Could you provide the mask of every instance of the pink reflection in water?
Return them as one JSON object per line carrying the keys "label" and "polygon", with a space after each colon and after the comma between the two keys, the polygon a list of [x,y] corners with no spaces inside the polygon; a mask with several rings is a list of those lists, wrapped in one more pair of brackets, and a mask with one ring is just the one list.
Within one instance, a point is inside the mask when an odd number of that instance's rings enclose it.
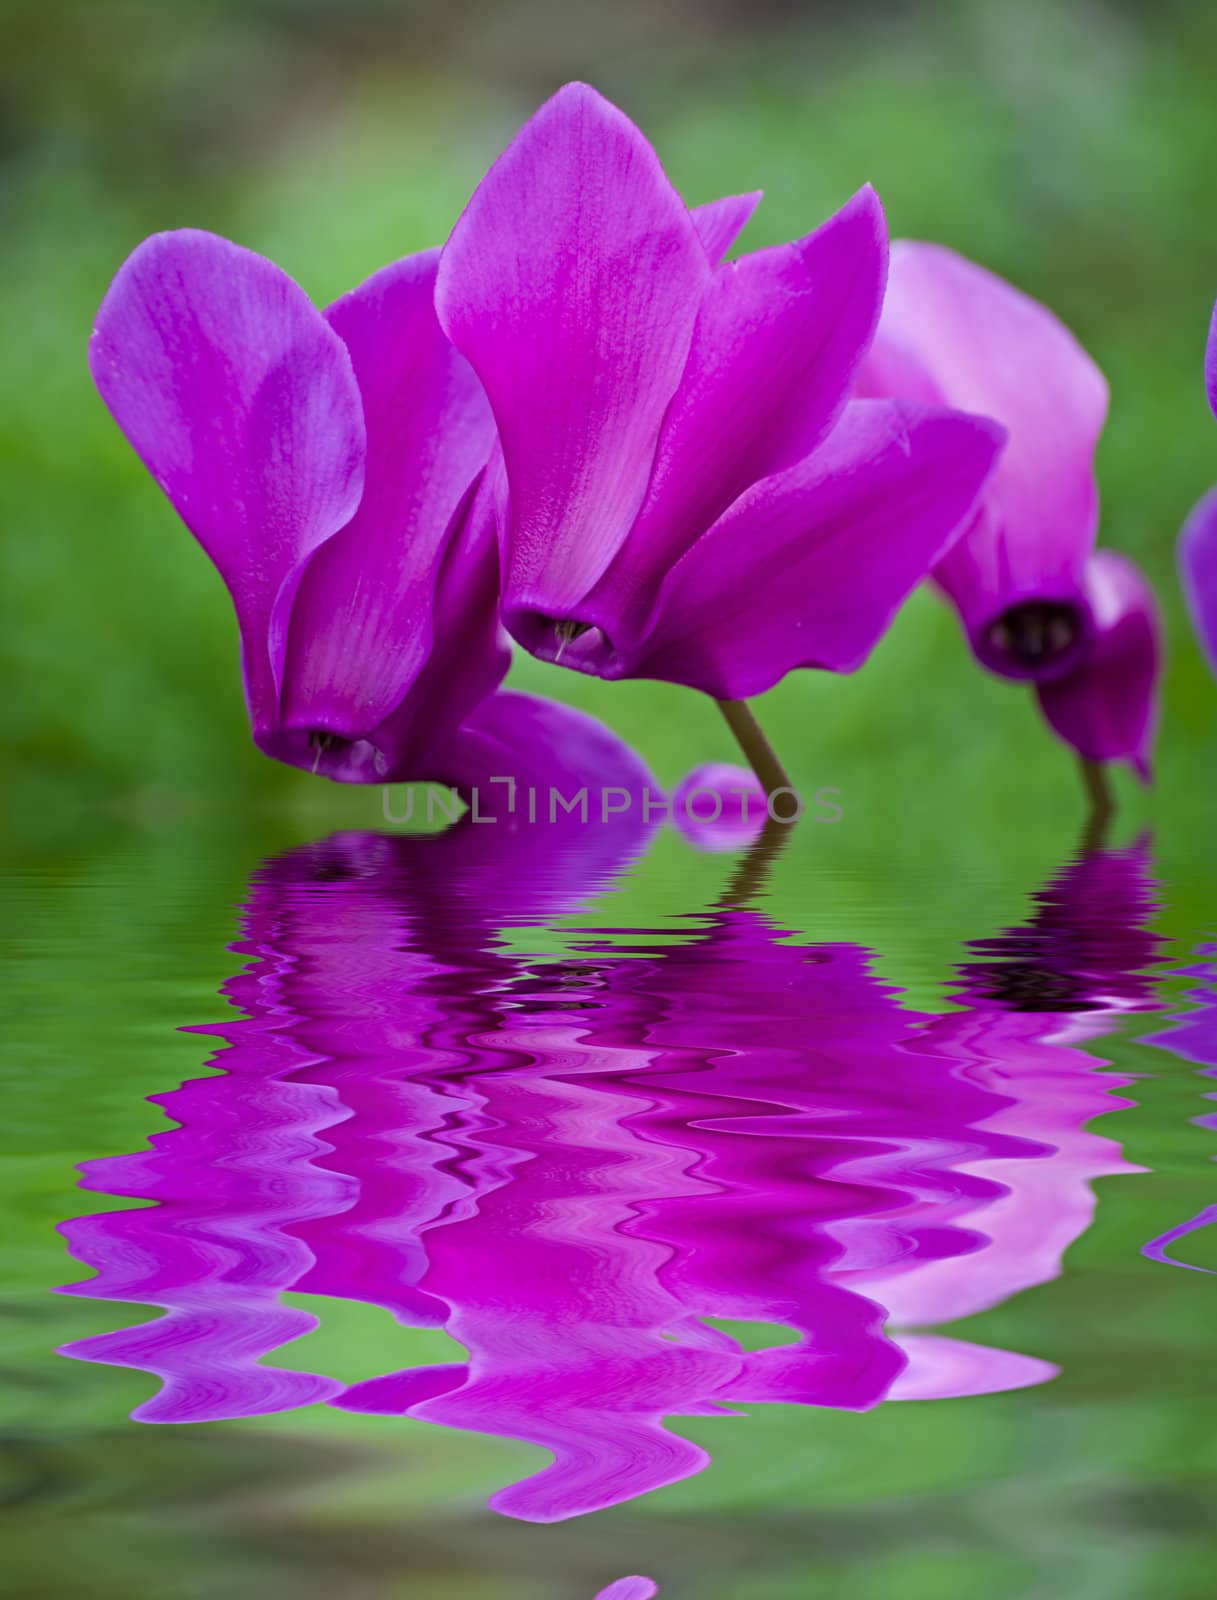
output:
{"label": "pink reflection in water", "polygon": [[[1195,953],[1202,960],[1182,971],[1198,981],[1185,993],[1190,1010],[1172,1019],[1169,1026],[1142,1039],[1143,1044],[1157,1047],[1196,1065],[1204,1078],[1217,1079],[1217,960],[1217,946],[1206,943],[1198,947]],[[1151,1259],[1188,1270],[1211,1273],[1212,1269],[1181,1259],[1175,1250],[1188,1238],[1217,1223],[1217,1204],[1205,1207],[1147,1243],[1142,1252]],[[1192,1119],[1194,1125],[1211,1131],[1217,1129],[1217,1112],[1206,1112]],[[1207,1091],[1202,1097],[1208,1101],[1217,1100],[1217,1091]]]}
{"label": "pink reflection in water", "polygon": [[[323,1401],[536,1443],[552,1462],[491,1502],[512,1517],[551,1522],[620,1502],[702,1470],[707,1454],[669,1427],[670,1420],[769,1401],[864,1410],[888,1399],[984,1393],[1041,1381],[1056,1370],[1043,1360],[927,1332],[1049,1278],[1092,1216],[1091,1178],[1130,1169],[1114,1142],[1084,1125],[1122,1103],[1070,1031],[1147,996],[1135,987],[1146,944],[1087,933],[1122,897],[1139,918],[1146,863],[1112,851],[1061,874],[1030,927],[1011,934],[1022,969],[1011,1000],[993,974],[1011,951],[991,941],[963,972],[962,1010],[936,1016],[905,1010],[857,945],[799,943],[757,910],[729,902],[693,917],[680,937],[627,943],[589,934],[567,959],[531,961],[510,951],[500,933],[576,909],[641,846],[638,835],[458,829],[438,840],[347,835],[267,862],[253,878],[239,951],[251,962],[225,989],[247,1018],[216,1026],[219,1073],[157,1098],[178,1126],[154,1137],[150,1151],[85,1164],[85,1187],[156,1203],[64,1224],[71,1251],[98,1274],[68,1292],[162,1309],[159,1319],[64,1347],[67,1355],[144,1369],[162,1381],[141,1420],[184,1422],[259,1414]],[[264,1360],[316,1322],[281,1300],[287,1290],[370,1302],[408,1325],[445,1327],[466,1354],[448,1365],[392,1370],[352,1387]],[[745,1349],[718,1321],[771,1327],[762,1349]],[[1027,1010],[1036,970],[1060,1004]]]}

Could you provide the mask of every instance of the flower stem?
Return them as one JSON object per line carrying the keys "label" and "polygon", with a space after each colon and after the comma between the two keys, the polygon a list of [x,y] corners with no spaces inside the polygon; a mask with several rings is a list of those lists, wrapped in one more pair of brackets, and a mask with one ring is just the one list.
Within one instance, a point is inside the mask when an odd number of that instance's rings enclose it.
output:
{"label": "flower stem", "polygon": [[792,790],[790,779],[747,702],[743,700],[716,700],[717,705],[741,750],[767,795],[772,795],[776,790]]}
{"label": "flower stem", "polygon": [[1115,801],[1105,764],[1082,758],[1079,762],[1083,785],[1090,805],[1090,814],[1092,821],[1105,821],[1115,812]]}

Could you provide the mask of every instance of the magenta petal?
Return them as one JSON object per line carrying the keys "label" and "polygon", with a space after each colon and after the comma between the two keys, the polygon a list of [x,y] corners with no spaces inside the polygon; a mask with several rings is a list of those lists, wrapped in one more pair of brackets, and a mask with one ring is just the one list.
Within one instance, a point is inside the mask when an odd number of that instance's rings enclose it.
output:
{"label": "magenta petal", "polygon": [[1217,414],[1217,305],[1215,305],[1210,327],[1205,360],[1205,382],[1210,406]]}
{"label": "magenta petal", "polygon": [[635,1575],[619,1579],[597,1594],[593,1600],[653,1600],[660,1592],[657,1584],[649,1578],[643,1576]]}
{"label": "magenta petal", "polygon": [[717,265],[732,247],[753,215],[763,196],[761,190],[750,193],[725,197],[692,209],[691,215],[699,237],[711,264]]}
{"label": "magenta petal", "polygon": [[355,518],[313,558],[304,574],[292,615],[284,687],[283,721],[288,729],[321,731],[349,740],[364,737],[396,709],[431,653],[433,600],[441,552],[462,501],[487,459],[494,438],[491,412],[471,367],[452,348],[439,327],[433,303],[438,250],[402,260],[378,273],[329,309],[326,316],[349,350],[362,396],[367,432],[366,487]]}
{"label": "magenta petal", "polygon": [[909,1364],[895,1380],[886,1398],[890,1400],[931,1400],[997,1393],[1041,1384],[1057,1377],[1061,1369],[1048,1361],[1020,1353],[935,1334],[897,1334],[896,1340],[909,1358]]}
{"label": "magenta petal", "polygon": [[435,298],[442,325],[483,381],[498,424],[510,487],[510,517],[504,547],[504,610],[560,615],[598,578],[625,537],[645,492],[661,420],[685,364],[696,311],[712,271],[692,220],[644,137],[623,114],[583,84],[562,89],[532,118],[479,185],[443,252]]}
{"label": "magenta petal", "polygon": [[1189,517],[1180,536],[1178,555],[1182,582],[1193,626],[1213,671],[1217,675],[1217,489],[1213,489],[1199,502]]}
{"label": "magenta petal", "polygon": [[[903,241],[892,247],[890,281],[878,335],[862,375],[862,392],[945,404],[996,419],[1008,429],[1009,442],[985,496],[985,512],[939,567],[936,578],[957,607],[975,652],[990,669],[1012,676],[1039,676],[1036,672],[1015,670],[988,638],[1001,613],[1025,602],[1079,607],[1083,568],[1097,533],[1098,503],[1093,458],[1107,410],[1107,386],[1099,369],[1064,325],[1046,308],[991,273],[944,247]],[[1085,618],[1078,616],[1072,647],[1080,654]]]}
{"label": "magenta petal", "polygon": [[1144,781],[1148,782],[1158,710],[1158,684],[1161,668],[1161,623],[1154,591],[1132,561],[1116,552],[1099,551],[1091,558],[1086,571],[1086,595],[1094,617],[1095,633],[1082,665],[1064,678],[1036,686],[1044,715],[1057,734],[1086,759],[1097,761],[1127,761]]}
{"label": "magenta petal", "polygon": [[686,840],[696,848],[709,853],[743,849],[755,842],[762,832],[768,819],[768,800],[763,786],[751,770],[734,764],[716,762],[702,765],[689,772],[676,788],[671,798],[671,814],[674,825]]}
{"label": "magenta petal", "polygon": [[748,255],[719,269],[701,308],[686,368],[665,420],[644,517],[666,498],[676,502],[668,513],[699,533],[750,485],[806,458],[825,437],[840,414],[879,317],[887,265],[886,227],[877,195],[867,186],[833,217],[804,239]]}
{"label": "magenta petal", "polygon": [[[489,811],[492,777],[510,777],[521,790],[533,789],[539,795],[537,820],[543,820],[551,787],[570,795],[587,786],[593,811],[602,806],[604,791],[613,790],[631,798],[628,809],[623,801],[621,814],[641,815],[644,791],[660,796],[660,788],[640,757],[605,725],[586,713],[552,700],[502,689],[482,703],[443,752],[439,764],[445,779],[463,790],[478,785]],[[525,799],[521,795],[517,815],[526,821]]]}
{"label": "magenta petal", "polygon": [[[456,512],[418,596],[420,611],[412,626],[429,641],[429,655],[402,690],[401,699],[383,721],[373,724],[374,706],[362,714],[319,686],[310,701],[294,702],[295,717],[258,735],[257,742],[265,754],[338,782],[356,784],[385,783],[446,778],[442,752],[469,713],[498,686],[510,665],[510,645],[497,620],[498,567],[492,490],[484,478],[475,482]],[[364,639],[369,656],[375,655],[375,639]],[[332,736],[323,744],[315,737],[320,730]],[[324,608],[318,605],[317,619],[324,624]]]}
{"label": "magenta petal", "polygon": [[874,647],[909,594],[941,556],[981,491],[1001,447],[1001,429],[982,419],[876,401],[854,401],[825,445],[805,463],[759,484],[736,503],[674,568],[663,590],[656,622],[631,669],[637,674],[683,683],[720,698],[741,698],[766,691],[798,665],[842,672],[855,670]]}
{"label": "magenta petal", "polygon": [[839,415],[878,320],[886,268],[886,231],[878,197],[868,187],[807,239],[747,256],[720,269],[702,306],[684,375],[665,420],[648,495],[635,529],[584,613],[622,647],[644,625],[649,602],[663,574],[748,487],[805,459],[826,436]]}
{"label": "magenta petal", "polygon": [[413,1407],[459,1387],[468,1380],[469,1370],[467,1363],[439,1363],[373,1377],[351,1386],[332,1402],[336,1409],[368,1414],[405,1415]]}
{"label": "magenta petal", "polygon": [[288,615],[303,562],[354,515],[363,487],[365,436],[359,392],[347,349],[299,287],[273,263],[218,236],[193,229],[155,235],[141,244],[121,268],[101,305],[89,352],[90,369],[101,396],[132,445],[218,569],[233,598],[241,631],[247,696],[256,728],[275,721]]}
{"label": "magenta petal", "polygon": [[431,653],[403,701],[371,736],[384,758],[388,781],[407,781],[434,769],[433,753],[450,740],[472,711],[499,686],[510,665],[510,645],[498,622],[499,577],[493,482],[485,476],[470,494],[468,508],[459,508],[437,562],[434,604],[434,640]]}

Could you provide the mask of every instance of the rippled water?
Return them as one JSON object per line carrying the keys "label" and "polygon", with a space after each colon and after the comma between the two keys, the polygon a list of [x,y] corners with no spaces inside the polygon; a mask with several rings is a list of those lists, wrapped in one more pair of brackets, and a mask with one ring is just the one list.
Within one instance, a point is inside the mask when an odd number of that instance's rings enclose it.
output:
{"label": "rippled water", "polygon": [[[13,1595],[491,1595],[586,1600],[627,1574],[647,1575],[665,1597],[757,1597],[1198,1597],[1212,1594],[1212,1336],[1217,1235],[1207,1074],[1217,1070],[1217,948],[1196,917],[1195,877],[1175,895],[1147,840],[1074,851],[1038,885],[995,874],[967,895],[915,879],[887,899],[770,847],[710,862],[622,828],[458,829],[436,838],[343,833],[252,862],[242,890],[242,850],[133,847],[9,880],[4,1402],[11,1516],[4,1544]],[[961,903],[1013,907],[1008,923],[955,929]]]}

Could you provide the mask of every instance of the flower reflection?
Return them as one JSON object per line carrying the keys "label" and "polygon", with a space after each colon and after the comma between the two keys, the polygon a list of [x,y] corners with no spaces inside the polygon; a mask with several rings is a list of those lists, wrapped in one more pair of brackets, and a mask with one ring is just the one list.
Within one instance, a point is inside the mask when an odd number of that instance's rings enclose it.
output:
{"label": "flower reflection", "polygon": [[[1196,1065],[1204,1077],[1217,1079],[1217,960],[1217,945],[1205,944],[1196,949],[1201,962],[1185,971],[1199,981],[1186,994],[1191,1010],[1172,1021],[1170,1026],[1141,1040],[1143,1044],[1155,1046]],[[1179,1258],[1173,1251],[1182,1240],[1217,1222],[1217,1205],[1210,1205],[1147,1243],[1142,1252],[1151,1259],[1195,1271],[1210,1272],[1214,1270]],[[1208,1112],[1194,1119],[1194,1126],[1217,1131],[1217,1112]],[[1217,1094],[1207,1093],[1205,1099],[1217,1099]]]}
{"label": "flower reflection", "polygon": [[[155,1137],[150,1151],[85,1164],[85,1186],[157,1203],[64,1224],[71,1251],[98,1274],[69,1292],[162,1309],[158,1320],[65,1346],[65,1354],[148,1370],[162,1386],[135,1416],[179,1423],[259,1414],[322,1401],[535,1443],[553,1463],[493,1498],[499,1512],[549,1522],[615,1504],[699,1471],[709,1458],[668,1422],[768,1401],[864,1410],[886,1400],[983,1393],[1042,1381],[1056,1370],[1035,1356],[968,1343],[933,1330],[1051,1277],[1091,1217],[1090,1179],[1129,1168],[1113,1141],[1086,1129],[1118,1083],[1076,1046],[1105,1015],[1152,1002],[1140,970],[1152,955],[1145,851],[1091,853],[1052,880],[1028,926],[977,945],[959,980],[960,1009],[936,1015],[908,1010],[857,944],[800,942],[747,900],[750,876],[673,937],[616,929],[584,933],[559,960],[515,954],[502,933],[574,911],[609,883],[646,841],[629,817],[613,828],[456,829],[436,839],[349,834],[269,860],[254,874],[238,950],[250,963],[224,990],[246,1018],[203,1029],[224,1041],[217,1073],[157,1098],[179,1126]],[[465,1355],[449,1364],[393,1370],[346,1388],[326,1376],[265,1365],[263,1359],[316,1322],[281,1300],[286,1290],[368,1302],[408,1325],[444,1327]]]}
{"label": "flower reflection", "polygon": [[1063,1016],[1091,1014],[1101,1033],[1107,1027],[1098,1014],[1158,1008],[1151,968],[1164,941],[1144,925],[1157,909],[1149,843],[1143,839],[1126,848],[1088,848],[1078,854],[1034,896],[1035,914],[1025,925],[969,946],[983,960],[963,964],[961,1001],[978,1009]]}
{"label": "flower reflection", "polygon": [[[859,1280],[884,1304],[896,1325],[919,1327],[968,1317],[1061,1274],[1064,1252],[1085,1232],[1095,1213],[1094,1178],[1144,1170],[1125,1161],[1115,1141],[1089,1128],[1092,1118],[1131,1104],[1111,1092],[1129,1081],[1102,1070],[1103,1062],[1077,1047],[1110,1031],[1124,1011],[1157,1008],[1146,967],[1154,961],[1161,940],[1143,925],[1155,908],[1147,842],[1126,849],[1085,849],[1034,896],[1035,911],[1027,923],[970,945],[974,958],[961,964],[954,994],[963,1009],[934,1019],[924,1032],[932,1048],[957,1061],[958,1071],[999,1098],[982,1131],[1014,1144],[1013,1156],[998,1151],[961,1164],[963,1170],[998,1187],[997,1199],[963,1197],[935,1210],[938,1224],[975,1228],[979,1243],[972,1254],[935,1261],[916,1260]],[[989,1389],[1002,1371],[1012,1384],[1044,1377],[1043,1364],[1012,1355],[1003,1369],[991,1353],[920,1335],[905,1341],[913,1363],[890,1397],[923,1398]]]}

